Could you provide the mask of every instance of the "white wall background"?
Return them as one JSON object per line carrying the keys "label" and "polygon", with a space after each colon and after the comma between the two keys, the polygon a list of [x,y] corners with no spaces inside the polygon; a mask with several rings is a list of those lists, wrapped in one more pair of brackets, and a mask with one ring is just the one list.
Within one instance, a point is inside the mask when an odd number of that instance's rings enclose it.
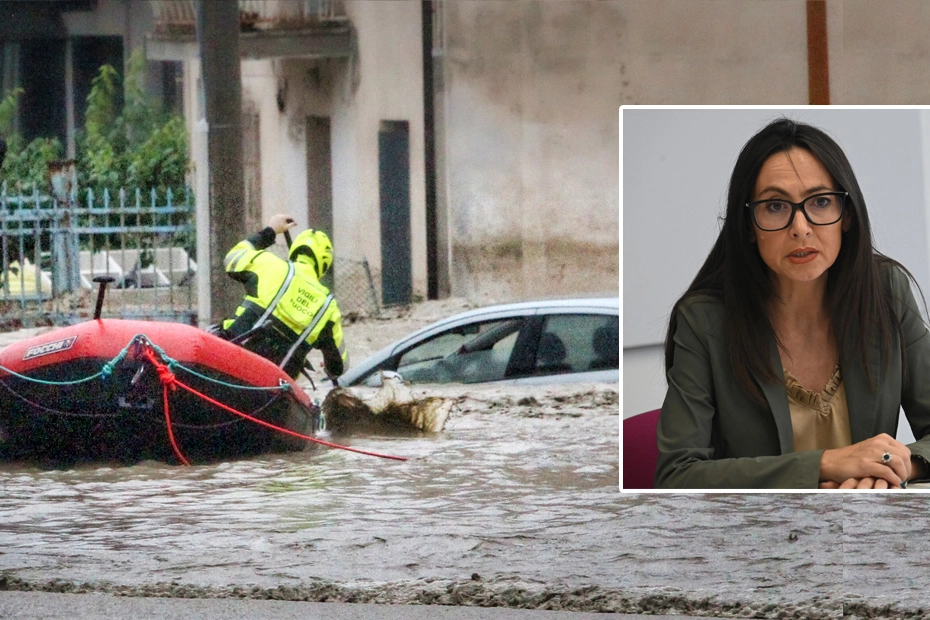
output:
{"label": "white wall background", "polygon": [[[662,345],[671,307],[688,285],[707,255],[721,227],[718,219],[724,215],[729,174],[744,143],[768,122],[782,115],[825,129],[845,151],[859,180],[869,210],[876,248],[908,266],[925,292],[930,294],[930,260],[927,207],[930,178],[925,168],[930,150],[930,111],[917,108],[662,108],[634,107],[621,109],[623,276],[623,405],[624,417],[661,406],[665,391]],[[898,437],[910,441],[910,430],[902,422]]]}

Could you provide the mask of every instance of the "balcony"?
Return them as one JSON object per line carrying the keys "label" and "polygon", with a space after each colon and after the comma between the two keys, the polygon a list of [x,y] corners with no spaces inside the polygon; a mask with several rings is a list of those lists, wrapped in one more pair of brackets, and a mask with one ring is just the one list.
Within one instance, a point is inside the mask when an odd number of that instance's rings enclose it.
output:
{"label": "balcony", "polygon": [[[348,57],[352,54],[351,27],[341,0],[239,0],[240,36],[240,55],[245,59],[298,58],[329,58]],[[146,38],[146,55],[149,60],[179,61],[197,57],[199,52],[196,36],[196,0],[150,0],[154,21],[154,31]]]}

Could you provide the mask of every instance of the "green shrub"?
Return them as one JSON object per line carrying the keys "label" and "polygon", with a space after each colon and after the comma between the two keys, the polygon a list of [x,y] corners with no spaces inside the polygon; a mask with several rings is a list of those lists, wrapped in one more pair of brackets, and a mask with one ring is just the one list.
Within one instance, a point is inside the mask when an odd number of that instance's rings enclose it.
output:
{"label": "green shrub", "polygon": [[47,190],[47,163],[61,158],[62,146],[58,138],[37,138],[27,144],[23,144],[23,138],[12,129],[19,97],[25,92],[20,88],[15,88],[4,96],[0,102],[0,133],[5,136],[8,149],[0,175],[0,179],[7,179],[8,191],[17,194],[21,193],[28,194],[36,190],[43,192]]}

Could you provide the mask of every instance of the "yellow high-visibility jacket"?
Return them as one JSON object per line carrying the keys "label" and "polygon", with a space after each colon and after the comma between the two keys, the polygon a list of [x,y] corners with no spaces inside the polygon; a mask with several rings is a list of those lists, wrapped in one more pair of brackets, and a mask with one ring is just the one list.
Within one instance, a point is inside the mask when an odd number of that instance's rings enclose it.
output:
{"label": "yellow high-visibility jacket", "polygon": [[273,346],[267,345],[256,351],[279,364],[287,357],[289,362],[284,369],[294,377],[303,366],[304,358],[312,346],[322,351],[327,374],[334,377],[341,375],[347,366],[348,361],[341,324],[341,315],[337,302],[328,289],[317,278],[312,257],[299,255],[295,261],[286,261],[265,249],[274,243],[275,233],[269,226],[261,231],[238,243],[227,254],[224,261],[226,272],[245,286],[246,294],[233,319],[227,319],[222,326],[229,338],[237,338],[264,323],[262,339],[273,338]]}

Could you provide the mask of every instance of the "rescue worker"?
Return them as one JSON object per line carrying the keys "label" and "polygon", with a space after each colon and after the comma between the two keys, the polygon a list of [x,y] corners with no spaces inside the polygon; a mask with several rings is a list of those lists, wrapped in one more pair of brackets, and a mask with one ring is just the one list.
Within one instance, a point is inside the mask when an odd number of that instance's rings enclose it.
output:
{"label": "rescue worker", "polygon": [[219,335],[233,341],[281,366],[294,379],[305,366],[305,357],[313,347],[319,349],[323,355],[325,373],[335,382],[347,367],[347,356],[343,340],[340,311],[334,297],[320,281],[333,262],[333,246],[324,231],[310,229],[303,231],[294,238],[289,247],[289,260],[284,260],[265,249],[275,243],[276,236],[295,226],[295,220],[284,214],[276,214],[269,219],[268,226],[235,245],[225,256],[225,270],[231,277],[245,285],[246,293],[233,318],[224,320]]}

